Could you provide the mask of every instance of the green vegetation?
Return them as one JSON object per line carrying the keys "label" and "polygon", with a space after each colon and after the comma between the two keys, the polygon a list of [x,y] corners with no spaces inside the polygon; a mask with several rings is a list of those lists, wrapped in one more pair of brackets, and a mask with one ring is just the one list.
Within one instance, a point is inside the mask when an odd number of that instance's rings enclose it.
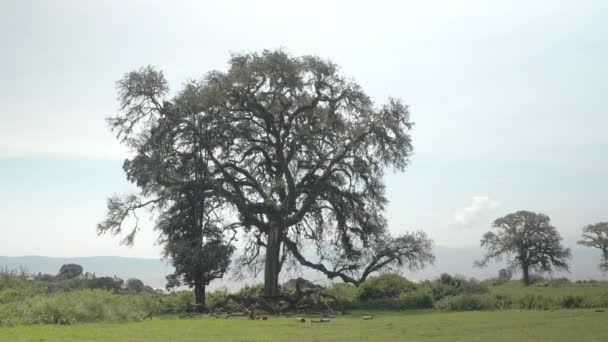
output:
{"label": "green vegetation", "polygon": [[[348,341],[428,340],[467,341],[608,341],[607,313],[590,310],[529,311],[510,311],[474,312],[453,312],[447,313],[427,311],[387,312],[354,312],[349,315],[339,316],[326,324],[296,323],[293,318],[273,317],[266,321],[253,321],[242,319],[156,319],[137,322],[117,324],[113,323],[81,324],[69,326],[52,325],[0,327],[0,340],[5,341],[127,341],[245,341],[292,340],[325,341],[329,340]],[[366,321],[361,320],[361,314],[373,314],[375,319]]]}
{"label": "green vegetation", "polygon": [[[595,281],[571,282],[564,278],[547,280],[537,275],[531,276],[532,285],[526,287],[519,281],[507,281],[502,278],[481,281],[443,274],[437,279],[415,283],[395,274],[369,277],[360,287],[345,283],[334,284],[326,290],[337,299],[325,297],[309,297],[303,304],[312,304],[316,301],[322,301],[343,313],[358,310],[410,311],[416,309],[434,309],[438,311],[470,311],[515,309],[536,310],[608,308],[608,283]],[[182,291],[169,294],[153,290],[137,281],[131,281],[121,287],[109,289],[105,278],[57,280],[50,282],[32,277],[23,272],[5,271],[0,273],[0,326],[11,326],[25,324],[68,324],[105,321],[111,322],[139,321],[148,316],[192,315],[196,310],[195,294],[191,291]],[[206,294],[207,306],[212,309],[221,302],[224,310],[236,310],[240,305],[227,297],[231,294],[225,290],[217,290]],[[243,288],[234,294],[240,298],[259,298],[263,292],[263,284]],[[292,293],[293,280],[281,286],[283,293]],[[137,291],[127,284],[137,285]]]}

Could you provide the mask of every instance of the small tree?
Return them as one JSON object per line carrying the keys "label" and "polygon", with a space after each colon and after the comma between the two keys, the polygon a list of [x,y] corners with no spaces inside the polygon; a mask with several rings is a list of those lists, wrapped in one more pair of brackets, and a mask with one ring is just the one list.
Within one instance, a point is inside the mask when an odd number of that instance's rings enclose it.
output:
{"label": "small tree", "polygon": [[511,280],[511,279],[513,275],[513,271],[509,269],[500,269],[498,273],[498,277],[503,280],[507,281]]}
{"label": "small tree", "polygon": [[601,262],[599,266],[602,271],[607,272],[608,270],[608,222],[598,222],[600,223],[591,224],[583,227],[582,239],[578,241],[578,244],[586,246],[600,249],[602,253],[602,258]]}
{"label": "small tree", "polygon": [[140,280],[136,278],[131,278],[127,280],[126,285],[126,289],[128,292],[135,293],[139,293],[143,291],[145,286],[143,282],[143,281]]}
{"label": "small tree", "polygon": [[83,267],[77,264],[65,264],[63,265],[62,265],[59,271],[58,276],[59,279],[72,279],[77,277],[83,273]]}
{"label": "small tree", "polygon": [[202,312],[205,308],[205,297],[206,287],[212,281],[223,277],[227,271],[235,248],[231,244],[231,240],[225,239],[224,229],[216,215],[210,210],[202,212],[203,218],[198,224],[192,222],[194,209],[192,205],[178,201],[169,209],[165,211],[157,223],[157,227],[161,232],[161,242],[164,246],[164,253],[175,268],[175,272],[167,276],[166,290],[185,284],[194,289],[195,296],[196,312]]}
{"label": "small tree", "polygon": [[569,270],[568,261],[571,257],[571,250],[560,245],[562,239],[556,228],[550,224],[550,219],[547,215],[526,211],[519,211],[495,220],[493,226],[496,230],[485,233],[480,242],[481,247],[487,250],[486,255],[475,264],[481,267],[485,266],[493,259],[500,261],[504,255],[508,257],[508,268],[512,270],[521,269],[523,273],[523,281],[526,286],[530,284],[529,270],[541,272],[549,272],[554,269]]}

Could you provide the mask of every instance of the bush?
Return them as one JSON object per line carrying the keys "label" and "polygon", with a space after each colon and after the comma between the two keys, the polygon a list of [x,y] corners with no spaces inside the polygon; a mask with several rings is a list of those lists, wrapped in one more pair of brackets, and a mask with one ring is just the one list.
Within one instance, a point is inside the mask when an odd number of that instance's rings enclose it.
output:
{"label": "bush", "polygon": [[72,279],[77,277],[82,274],[83,270],[82,266],[81,266],[77,264],[63,264],[60,269],[57,277],[61,279]]}
{"label": "bush", "polygon": [[193,291],[184,290],[163,298],[161,306],[161,313],[166,314],[171,314],[186,313],[193,312],[194,307],[195,297]]}
{"label": "bush", "polygon": [[510,308],[512,303],[509,298],[502,296],[486,294],[467,294],[463,295],[446,297],[435,303],[435,308],[442,310],[459,311],[479,311],[483,310],[506,309]]}
{"label": "bush", "polygon": [[131,278],[127,280],[125,289],[129,292],[132,293],[140,293],[145,290],[144,289],[145,285],[144,284],[141,280],[135,278]]}
{"label": "bush", "polygon": [[417,288],[412,282],[401,276],[396,274],[386,274],[375,277],[371,277],[361,284],[359,288],[359,299],[364,301],[373,299],[396,298],[403,293],[413,291]]}
{"label": "bush", "polygon": [[587,307],[584,302],[585,302],[584,298],[581,296],[566,295],[560,299],[560,307],[565,308],[580,308]]}
{"label": "bush", "polygon": [[435,300],[440,300],[446,297],[467,294],[473,294],[488,293],[488,287],[473,279],[468,280],[461,276],[454,276],[444,273],[437,279],[429,283],[434,301]]}
{"label": "bush", "polygon": [[545,282],[545,278],[541,275],[537,274],[533,274],[529,276],[530,280],[530,284],[536,284]]}
{"label": "bush", "polygon": [[418,309],[433,308],[433,299],[430,291],[426,290],[418,290],[406,293],[402,293],[398,298],[399,305],[401,310],[412,309]]}
{"label": "bush", "polygon": [[86,281],[85,286],[90,289],[104,289],[116,293],[121,290],[121,283],[114,281],[114,279],[110,277],[102,277],[98,278],[91,279]]}
{"label": "bush", "polygon": [[507,281],[511,280],[514,272],[508,269],[500,269],[498,273],[498,278],[502,280]]}
{"label": "bush", "polygon": [[550,299],[552,298],[545,297],[541,295],[535,294],[527,294],[519,299],[520,308],[524,309],[547,310],[551,308],[556,307],[555,303]]}
{"label": "bush", "polygon": [[140,301],[136,301],[126,296],[117,295],[103,290],[79,290],[70,292],[59,292],[48,295],[40,295],[3,305],[0,314],[0,320],[4,324],[70,324],[78,322],[107,321],[124,321],[141,319],[145,313],[146,306]]}
{"label": "bush", "polygon": [[[226,301],[226,297],[230,294],[226,288],[222,288],[206,294],[206,303],[208,307],[212,308],[216,306],[216,305],[220,303],[224,303]],[[226,308],[231,309],[236,308],[236,304],[231,301],[226,303]]]}
{"label": "bush", "polygon": [[235,293],[235,295],[247,298],[257,298],[262,296],[264,288],[263,284],[255,284],[253,285],[247,285],[239,290],[239,291]]}
{"label": "bush", "polygon": [[329,288],[328,292],[336,297],[337,301],[337,309],[342,311],[356,308],[358,303],[359,289],[352,284],[348,283],[336,283]]}

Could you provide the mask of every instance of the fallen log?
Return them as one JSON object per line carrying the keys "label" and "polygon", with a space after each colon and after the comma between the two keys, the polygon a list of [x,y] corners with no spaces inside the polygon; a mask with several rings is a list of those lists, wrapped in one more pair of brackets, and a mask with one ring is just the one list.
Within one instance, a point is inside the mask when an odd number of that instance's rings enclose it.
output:
{"label": "fallen log", "polygon": [[311,323],[326,323],[331,321],[330,319],[322,318],[323,319],[319,319],[311,320]]}

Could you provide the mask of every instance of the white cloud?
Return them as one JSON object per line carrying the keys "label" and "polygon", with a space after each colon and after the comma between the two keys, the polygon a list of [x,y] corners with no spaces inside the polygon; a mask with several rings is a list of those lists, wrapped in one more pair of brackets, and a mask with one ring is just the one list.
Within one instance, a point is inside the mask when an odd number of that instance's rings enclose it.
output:
{"label": "white cloud", "polygon": [[454,212],[452,218],[452,223],[459,225],[465,225],[471,222],[477,217],[484,211],[488,209],[493,209],[499,206],[499,202],[497,200],[493,199],[488,196],[482,196],[478,195],[473,197],[472,202],[470,205],[462,209],[460,209]]}

